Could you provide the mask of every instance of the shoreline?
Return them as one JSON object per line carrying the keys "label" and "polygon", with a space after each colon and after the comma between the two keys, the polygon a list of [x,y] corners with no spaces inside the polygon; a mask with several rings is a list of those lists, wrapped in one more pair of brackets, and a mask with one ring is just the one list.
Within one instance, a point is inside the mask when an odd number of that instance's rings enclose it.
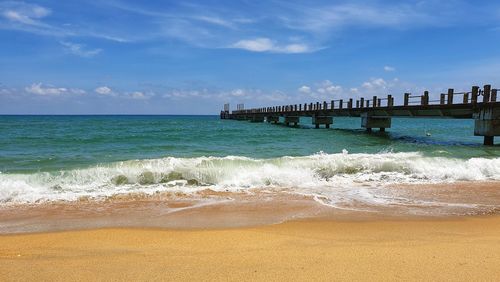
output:
{"label": "shoreline", "polygon": [[427,220],[418,219],[410,220],[342,221],[315,219],[306,219],[278,224],[256,227],[187,230],[148,228],[113,228],[28,234],[0,235],[0,275],[5,281],[26,280],[60,281],[65,280],[120,280],[125,278],[135,280],[200,280],[211,281],[223,279],[248,281],[279,280],[301,281],[306,280],[352,280],[393,281],[397,280],[468,281],[474,280],[493,281],[500,273],[500,215],[479,217],[463,217],[451,219]]}
{"label": "shoreline", "polygon": [[322,200],[311,195],[296,194],[286,189],[271,191],[256,189],[239,192],[219,192],[211,190],[205,190],[190,194],[170,192],[151,195],[139,194],[118,195],[101,200],[85,199],[74,202],[52,202],[33,205],[19,205],[11,207],[0,207],[0,234],[41,233],[55,231],[83,230],[103,228],[154,228],[186,230],[257,227],[299,220],[356,221],[450,219],[466,216],[500,215],[500,181],[488,182],[462,182],[428,185],[403,185],[388,187],[388,196],[416,199],[405,205],[389,205],[385,204],[371,205],[361,202],[353,202],[344,208],[333,207],[323,204]]}

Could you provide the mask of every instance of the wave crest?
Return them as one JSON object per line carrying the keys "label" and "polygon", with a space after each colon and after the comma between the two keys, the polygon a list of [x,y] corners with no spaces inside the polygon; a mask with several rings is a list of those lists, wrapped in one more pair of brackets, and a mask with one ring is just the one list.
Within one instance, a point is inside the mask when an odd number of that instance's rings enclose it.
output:
{"label": "wave crest", "polygon": [[[0,203],[29,203],[49,200],[75,200],[82,196],[99,197],[111,196],[115,194],[136,192],[151,193],[162,191],[180,190],[187,193],[208,188],[216,190],[238,190],[250,188],[280,187],[313,194],[319,191],[343,191],[347,188],[363,185],[371,185],[376,186],[399,183],[435,183],[451,181],[484,180],[500,180],[500,158],[481,158],[461,159],[438,157],[427,157],[417,152],[366,154],[349,154],[345,151],[338,154],[326,154],[322,153],[301,157],[285,157],[269,159],[257,159],[236,156],[220,157],[179,158],[170,157],[147,160],[133,160],[100,165],[82,169],[77,169],[54,172],[42,172],[30,174],[0,174]],[[330,196],[343,198],[341,193]]]}

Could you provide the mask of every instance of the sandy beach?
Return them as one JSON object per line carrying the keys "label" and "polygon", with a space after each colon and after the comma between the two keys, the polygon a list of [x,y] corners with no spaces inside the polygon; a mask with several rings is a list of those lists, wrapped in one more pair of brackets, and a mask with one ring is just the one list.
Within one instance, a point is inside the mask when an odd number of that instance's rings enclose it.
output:
{"label": "sandy beach", "polygon": [[[191,195],[166,193],[149,196],[138,194],[117,196],[101,201],[83,199],[77,202],[66,202],[13,206],[0,210],[0,276],[2,281],[132,280],[137,281],[165,280],[184,281],[247,280],[283,281],[326,280],[376,280],[493,281],[500,273],[500,227],[498,182],[462,182],[451,184],[395,186],[391,188],[397,197],[411,195],[424,201],[424,206],[365,206],[358,204],[355,210],[337,209],[323,205],[309,196],[291,194],[287,191],[240,193],[205,191]],[[428,200],[448,204],[429,205]]]}
{"label": "sandy beach", "polygon": [[494,281],[500,274],[500,216],[431,220],[343,221],[306,220],[253,228],[202,230],[120,229],[107,229],[16,235],[4,235],[0,237],[0,275],[3,281],[24,281],[29,280],[48,281],[93,280],[107,281],[112,280],[195,280],[199,281],[222,280],[276,280],[280,281],[329,280],[381,280]]}

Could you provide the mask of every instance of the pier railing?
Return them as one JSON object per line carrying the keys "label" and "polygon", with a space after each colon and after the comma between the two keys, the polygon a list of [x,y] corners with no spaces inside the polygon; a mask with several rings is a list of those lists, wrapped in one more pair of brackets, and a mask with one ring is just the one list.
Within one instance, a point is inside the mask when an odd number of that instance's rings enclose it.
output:
{"label": "pier railing", "polygon": [[500,136],[500,104],[497,100],[498,89],[494,89],[489,85],[485,85],[482,89],[478,86],[472,86],[471,91],[457,92],[451,88],[445,93],[440,93],[439,98],[431,101],[429,91],[425,91],[420,95],[404,92],[402,105],[396,105],[392,94],[381,96],[376,95],[368,98],[362,97],[356,99],[352,98],[340,99],[312,103],[279,105],[258,108],[246,109],[240,103],[237,110],[230,112],[225,108],[220,117],[226,119],[248,120],[259,122],[266,120],[275,122],[279,122],[279,117],[285,117],[285,124],[298,124],[298,117],[305,116],[313,117],[313,122],[318,128],[321,123],[329,127],[333,122],[332,117],[341,116],[362,117],[362,126],[371,131],[371,127],[383,129],[390,127],[390,117],[426,117],[449,118],[471,118],[475,119],[474,135],[485,136],[485,144],[493,144],[493,136]]}
{"label": "pier railing", "polygon": [[[235,115],[241,114],[262,113],[284,113],[308,111],[358,109],[395,107],[393,95],[388,95],[382,98],[374,95],[371,99],[361,98],[354,100],[353,98],[345,99],[339,99],[327,101],[311,103],[283,105],[268,107],[256,108],[231,111]],[[414,95],[411,93],[404,93],[402,106],[417,106],[444,105],[465,105],[469,104],[473,106],[479,103],[495,103],[497,99],[497,95],[498,89],[491,89],[491,86],[486,85],[483,91],[476,86],[472,87],[472,90],[468,92],[454,92],[454,89],[448,89],[448,93],[441,93],[439,99],[434,100],[430,100],[429,91],[424,91],[423,95]]]}

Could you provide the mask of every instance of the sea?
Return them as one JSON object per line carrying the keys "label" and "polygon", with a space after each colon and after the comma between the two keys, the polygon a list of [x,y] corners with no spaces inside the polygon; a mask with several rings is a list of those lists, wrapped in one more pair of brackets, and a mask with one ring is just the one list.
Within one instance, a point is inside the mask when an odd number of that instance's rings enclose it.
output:
{"label": "sea", "polygon": [[[83,198],[97,201],[120,195],[134,194],[151,195],[166,192],[177,192],[186,195],[208,190],[229,193],[241,193],[247,191],[285,191],[292,194],[307,195],[322,205],[345,210],[371,206],[386,207],[413,206],[467,205],[467,212],[477,207],[498,210],[500,201],[463,202],[451,196],[436,200],[430,196],[422,197],[420,193],[401,192],[408,186],[413,191],[424,190],[431,185],[488,182],[495,186],[500,179],[500,146],[482,146],[482,137],[473,136],[473,120],[392,118],[392,127],[383,132],[368,133],[360,127],[360,118],[338,117],[330,129],[314,129],[310,118],[302,118],[298,127],[288,127],[280,124],[254,123],[246,121],[222,120],[217,116],[122,115],[48,116],[0,116],[0,207],[44,204],[54,202],[73,202]],[[499,196],[500,184],[494,192]]]}

